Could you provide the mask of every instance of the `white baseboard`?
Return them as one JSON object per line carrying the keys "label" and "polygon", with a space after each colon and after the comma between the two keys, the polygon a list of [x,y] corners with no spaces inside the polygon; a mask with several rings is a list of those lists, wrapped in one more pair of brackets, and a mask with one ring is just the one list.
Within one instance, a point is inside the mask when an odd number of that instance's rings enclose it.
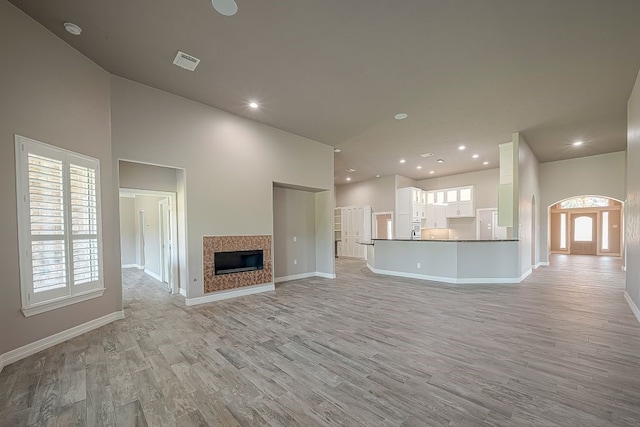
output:
{"label": "white baseboard", "polygon": [[639,323],[640,321],[640,309],[639,309],[631,298],[629,294],[625,291],[624,296],[628,303],[633,313],[638,321]]}
{"label": "white baseboard", "polygon": [[377,274],[389,275],[393,276],[418,279],[454,284],[516,284],[521,282],[527,275],[531,273],[531,269],[527,273],[519,278],[457,278],[438,276],[434,276],[415,273],[402,272],[378,269],[374,268],[367,264],[367,267],[373,272]]}
{"label": "white baseboard", "polygon": [[157,274],[147,269],[144,270],[145,274],[146,274],[157,280],[162,282],[162,278]]}
{"label": "white baseboard", "polygon": [[336,275],[335,274],[320,272],[315,272],[315,276],[318,277],[330,279],[335,279],[336,277]]}
{"label": "white baseboard", "polygon": [[186,298],[187,296],[186,289],[182,288],[179,288],[179,294],[185,297]]}
{"label": "white baseboard", "polygon": [[58,333],[23,346],[0,355],[0,372],[3,367],[32,355],[38,352],[49,348],[68,340],[108,324],[117,320],[124,319],[124,311],[119,311],[101,317]]}
{"label": "white baseboard", "polygon": [[310,273],[305,273],[293,275],[278,277],[274,278],[274,283],[278,283],[287,281],[296,280],[312,277],[318,277],[330,279],[335,279],[337,275],[333,274],[320,272],[308,272]]}
{"label": "white baseboard", "polygon": [[274,283],[278,283],[287,281],[296,280],[312,277],[313,277],[317,274],[314,272],[310,272],[308,273],[304,273],[293,275],[278,277],[274,278]]}
{"label": "white baseboard", "polygon": [[124,264],[126,265],[121,265],[122,270],[123,269],[128,268],[135,268],[140,269],[144,268],[137,264]]}
{"label": "white baseboard", "polygon": [[549,262],[548,262],[540,261],[542,262],[538,262],[535,267],[536,269],[542,266],[549,266]]}
{"label": "white baseboard", "polygon": [[522,282],[525,278],[532,274],[533,269],[530,268],[521,275],[517,283],[518,283]]}
{"label": "white baseboard", "polygon": [[202,297],[188,298],[184,301],[187,306],[191,306],[201,304],[212,302],[243,296],[275,290],[275,285],[271,283],[251,286],[217,292]]}

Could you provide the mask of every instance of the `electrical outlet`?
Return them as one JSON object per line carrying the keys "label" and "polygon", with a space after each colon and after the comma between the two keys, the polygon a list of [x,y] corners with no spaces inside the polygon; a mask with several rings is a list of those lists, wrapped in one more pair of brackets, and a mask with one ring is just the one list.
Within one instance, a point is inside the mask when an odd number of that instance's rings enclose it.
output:
{"label": "electrical outlet", "polygon": [[293,262],[294,265],[297,265],[297,259],[294,259]]}
{"label": "electrical outlet", "polygon": [[418,262],[417,264],[417,268],[421,268],[421,263]]}
{"label": "electrical outlet", "polygon": [[293,238],[293,242],[296,242],[297,241],[297,237],[295,235]]}

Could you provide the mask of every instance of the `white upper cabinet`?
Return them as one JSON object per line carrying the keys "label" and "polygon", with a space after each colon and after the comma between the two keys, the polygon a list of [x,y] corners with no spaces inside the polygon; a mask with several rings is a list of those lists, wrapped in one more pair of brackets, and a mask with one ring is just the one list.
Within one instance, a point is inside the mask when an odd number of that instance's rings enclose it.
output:
{"label": "white upper cabinet", "polygon": [[448,218],[454,218],[473,217],[475,216],[473,186],[467,186],[463,187],[455,188],[445,190],[446,192],[446,203],[447,205],[446,214]]}

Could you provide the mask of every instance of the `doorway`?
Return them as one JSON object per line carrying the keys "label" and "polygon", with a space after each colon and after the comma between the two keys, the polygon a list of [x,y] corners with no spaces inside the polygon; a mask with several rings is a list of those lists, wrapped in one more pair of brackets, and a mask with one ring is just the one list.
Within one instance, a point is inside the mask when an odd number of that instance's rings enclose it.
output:
{"label": "doorway", "polygon": [[[123,268],[136,267],[163,284],[169,293],[179,293],[178,264],[178,252],[175,243],[177,238],[176,203],[176,194],[171,192],[120,188],[121,207],[120,214],[120,226],[122,262]],[[136,254],[133,260],[125,259],[127,254]],[[135,234],[135,238],[127,238],[133,228]],[[133,222],[132,226],[127,226],[128,222]]]}
{"label": "doorway", "polygon": [[374,222],[374,232],[373,234],[375,239],[393,239],[393,212],[382,212],[373,214]]}
{"label": "doorway", "polygon": [[620,256],[623,248],[623,214],[623,202],[615,199],[602,196],[577,196],[555,203],[549,207],[549,235],[549,253],[602,256]]}
{"label": "doorway", "polygon": [[496,208],[483,208],[477,209],[476,216],[476,239],[481,240],[501,240],[506,239],[507,234],[506,231],[506,227],[502,227],[498,225],[498,213]]}

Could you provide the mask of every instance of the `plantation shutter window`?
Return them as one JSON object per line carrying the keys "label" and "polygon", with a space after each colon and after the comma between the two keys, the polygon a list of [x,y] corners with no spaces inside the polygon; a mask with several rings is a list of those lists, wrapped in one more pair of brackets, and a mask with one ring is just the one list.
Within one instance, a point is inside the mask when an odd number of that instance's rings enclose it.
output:
{"label": "plantation shutter window", "polygon": [[16,154],[20,264],[23,313],[28,316],[103,295],[101,227],[99,185],[99,161],[16,135]]}

